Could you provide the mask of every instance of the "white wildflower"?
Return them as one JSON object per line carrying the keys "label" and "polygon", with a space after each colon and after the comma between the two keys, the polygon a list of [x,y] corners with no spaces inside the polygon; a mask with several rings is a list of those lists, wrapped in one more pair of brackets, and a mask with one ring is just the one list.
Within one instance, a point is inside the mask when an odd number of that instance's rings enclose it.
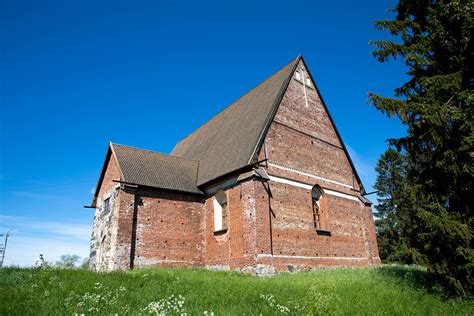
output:
{"label": "white wildflower", "polygon": [[172,295],[166,299],[162,299],[158,301],[149,303],[148,306],[141,310],[147,313],[158,315],[166,315],[172,313],[178,313],[183,316],[187,315],[184,308],[185,298],[181,295],[176,296]]}
{"label": "white wildflower", "polygon": [[276,302],[276,299],[273,294],[269,294],[265,295],[264,294],[260,294],[260,298],[261,298],[266,301],[267,304],[272,310],[277,311],[282,314],[288,314],[290,313],[290,309],[287,307]]}

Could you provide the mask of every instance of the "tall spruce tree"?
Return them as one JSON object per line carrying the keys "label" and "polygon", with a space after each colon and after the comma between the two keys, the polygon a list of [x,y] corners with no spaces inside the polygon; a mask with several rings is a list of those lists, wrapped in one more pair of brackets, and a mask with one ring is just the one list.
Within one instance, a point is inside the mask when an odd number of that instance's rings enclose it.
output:
{"label": "tall spruce tree", "polygon": [[473,234],[474,217],[472,208],[474,199],[473,188],[474,133],[473,110],[474,92],[473,62],[474,0],[400,0],[393,10],[397,14],[394,20],[376,21],[376,27],[398,37],[400,41],[376,41],[371,43],[377,48],[372,54],[381,62],[388,61],[390,57],[403,59],[408,68],[409,80],[396,90],[396,98],[388,98],[369,92],[370,103],[389,117],[398,117],[407,128],[407,136],[397,139],[391,139],[390,144],[403,152],[407,162],[406,184],[395,194],[400,198],[396,200],[397,212],[404,211],[398,218],[401,232],[406,240],[408,248],[414,250],[413,257],[426,264],[432,281],[440,284],[452,294],[465,294],[473,291],[473,271],[474,267]]}

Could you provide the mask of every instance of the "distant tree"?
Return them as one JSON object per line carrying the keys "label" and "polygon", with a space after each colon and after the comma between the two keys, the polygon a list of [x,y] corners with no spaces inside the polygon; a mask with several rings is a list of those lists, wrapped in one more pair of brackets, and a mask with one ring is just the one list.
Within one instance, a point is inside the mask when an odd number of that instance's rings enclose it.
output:
{"label": "distant tree", "polygon": [[404,224],[402,218],[403,212],[399,210],[398,204],[403,197],[403,192],[405,192],[406,180],[406,159],[401,153],[390,147],[380,158],[375,169],[378,174],[374,188],[378,191],[378,203],[375,207],[376,220],[375,220],[380,259],[384,262],[392,262],[413,263],[412,259],[407,252],[407,244],[400,226]]}
{"label": "distant tree", "polygon": [[84,258],[80,266],[80,268],[85,269],[89,269],[89,257],[85,257],[87,258]]}
{"label": "distant tree", "polygon": [[78,255],[73,255],[67,254],[61,256],[59,261],[56,262],[56,266],[62,268],[74,268],[76,263],[79,262],[80,258]]}
{"label": "distant tree", "polygon": [[370,103],[389,117],[396,116],[407,128],[407,136],[390,140],[390,144],[403,153],[407,162],[405,186],[395,186],[394,196],[402,197],[386,205],[397,213],[399,229],[406,242],[407,248],[413,250],[413,257],[426,264],[431,280],[440,284],[452,294],[462,294],[473,291],[473,269],[474,265],[473,236],[474,218],[473,214],[474,134],[473,108],[474,94],[474,60],[472,35],[474,31],[474,0],[400,0],[393,10],[397,14],[394,20],[375,21],[377,28],[388,31],[391,35],[399,37],[400,41],[376,41],[372,43],[377,49],[372,53],[382,63],[391,57],[403,59],[408,68],[409,80],[396,90],[396,98],[388,98],[369,92]]}

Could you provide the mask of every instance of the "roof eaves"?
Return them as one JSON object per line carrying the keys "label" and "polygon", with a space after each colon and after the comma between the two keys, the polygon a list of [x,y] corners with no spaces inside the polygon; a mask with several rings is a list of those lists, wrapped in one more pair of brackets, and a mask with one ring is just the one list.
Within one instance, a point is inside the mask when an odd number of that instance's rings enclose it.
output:
{"label": "roof eaves", "polygon": [[367,206],[371,206],[373,203],[364,196],[360,195],[357,197]]}
{"label": "roof eaves", "polygon": [[184,190],[174,189],[161,187],[146,185],[138,183],[123,181],[118,181],[121,183],[125,184],[132,185],[149,189],[166,191],[169,192],[176,192],[180,193],[191,194],[200,196],[204,196],[206,194],[197,188],[197,190],[196,191]]}
{"label": "roof eaves", "polygon": [[238,173],[247,171],[252,168],[251,164],[246,164],[242,166],[224,174],[214,178],[201,183],[198,183],[198,187],[202,192],[207,187],[224,179],[232,176],[238,174]]}

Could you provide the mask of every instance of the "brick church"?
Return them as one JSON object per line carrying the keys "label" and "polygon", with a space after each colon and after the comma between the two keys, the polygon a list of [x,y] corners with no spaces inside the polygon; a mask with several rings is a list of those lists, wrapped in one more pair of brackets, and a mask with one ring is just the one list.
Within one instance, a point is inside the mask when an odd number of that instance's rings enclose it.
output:
{"label": "brick church", "polygon": [[370,201],[364,197],[365,191],[345,146],[311,75],[302,57],[298,57],[286,65],[178,143],[169,155],[133,147],[114,144],[109,145],[92,204],[95,212],[91,243],[90,263],[93,270],[104,271],[150,266],[175,266],[204,267],[220,269],[250,269],[263,266],[281,271],[309,269],[315,267],[376,265],[380,263]]}

